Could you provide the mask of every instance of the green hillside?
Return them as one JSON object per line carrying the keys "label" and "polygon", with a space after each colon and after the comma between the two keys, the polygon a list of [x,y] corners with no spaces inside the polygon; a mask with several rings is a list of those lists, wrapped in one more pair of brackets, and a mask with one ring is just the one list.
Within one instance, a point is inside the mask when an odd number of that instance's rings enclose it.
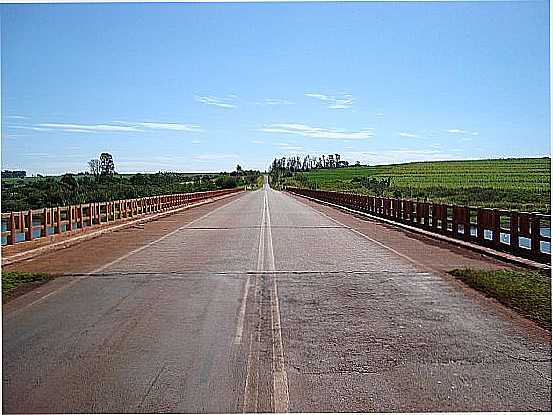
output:
{"label": "green hillside", "polygon": [[320,169],[294,175],[285,179],[284,184],[313,187],[319,189],[352,191],[365,194],[373,194],[407,198],[422,199],[438,202],[462,204],[477,206],[547,212],[550,211],[551,170],[550,165],[551,159],[547,158],[528,158],[485,160],[422,162],[376,166],[361,166],[333,169]]}

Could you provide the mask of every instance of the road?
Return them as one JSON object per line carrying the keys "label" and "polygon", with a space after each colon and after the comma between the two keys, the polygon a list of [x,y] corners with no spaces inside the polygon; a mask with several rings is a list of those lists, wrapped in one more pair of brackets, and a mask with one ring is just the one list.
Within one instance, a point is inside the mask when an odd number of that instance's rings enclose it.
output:
{"label": "road", "polygon": [[55,412],[177,412],[183,413],[373,411],[546,411],[551,409],[551,337],[543,330],[517,323],[496,306],[469,292],[438,272],[336,220],[333,216],[265,185],[263,190],[250,192],[208,210],[204,214],[85,273],[59,277],[38,294],[29,293],[3,312],[3,410],[10,413]]}

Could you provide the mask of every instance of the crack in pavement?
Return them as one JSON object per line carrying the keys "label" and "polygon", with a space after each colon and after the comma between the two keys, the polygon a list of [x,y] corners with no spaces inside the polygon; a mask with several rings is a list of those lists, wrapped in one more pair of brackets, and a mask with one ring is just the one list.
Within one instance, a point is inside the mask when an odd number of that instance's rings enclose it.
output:
{"label": "crack in pavement", "polygon": [[182,276],[191,274],[198,275],[211,275],[215,276],[220,275],[274,275],[278,274],[307,275],[356,275],[371,275],[380,274],[404,276],[406,275],[413,276],[418,276],[433,275],[428,272],[411,272],[387,270],[370,271],[362,270],[341,270],[327,271],[305,270],[277,270],[245,271],[216,271],[194,270],[184,270],[182,271],[165,271],[161,272],[139,271],[116,271],[104,273],[68,273],[50,274],[54,277],[76,277],[85,276],[95,278],[122,276],[144,275],[161,276],[167,275]]}

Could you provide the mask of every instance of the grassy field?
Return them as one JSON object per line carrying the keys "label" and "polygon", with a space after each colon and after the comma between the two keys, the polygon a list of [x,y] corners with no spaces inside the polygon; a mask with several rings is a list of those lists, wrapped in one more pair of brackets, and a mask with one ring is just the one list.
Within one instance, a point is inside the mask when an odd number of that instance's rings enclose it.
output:
{"label": "grassy field", "polygon": [[505,305],[516,310],[526,317],[535,321],[542,327],[551,330],[551,278],[536,272],[507,270],[487,271],[482,271],[467,269],[457,269],[449,272],[454,276],[468,285],[496,299]]}
{"label": "grassy field", "polygon": [[11,271],[10,272],[1,272],[2,290],[2,297],[4,302],[5,302],[18,294],[22,294],[26,290],[48,281],[52,277],[46,273],[35,273]]}
{"label": "grassy field", "polygon": [[[550,165],[550,158],[520,158],[511,159],[451,161],[435,162],[422,162],[377,166],[363,166],[333,169],[321,169],[286,178],[285,184],[309,186],[321,189],[352,191],[367,194],[381,193],[387,196],[399,197],[476,206],[546,212],[550,211],[551,170]],[[363,183],[363,179],[386,182],[389,178],[389,185],[382,191]]]}

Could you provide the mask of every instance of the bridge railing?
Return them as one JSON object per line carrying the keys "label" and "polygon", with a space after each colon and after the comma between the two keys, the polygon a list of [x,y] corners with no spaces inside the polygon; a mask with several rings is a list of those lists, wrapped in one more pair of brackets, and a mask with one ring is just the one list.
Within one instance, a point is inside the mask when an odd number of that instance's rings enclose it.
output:
{"label": "bridge railing", "polygon": [[411,200],[370,196],[338,192],[295,188],[287,187],[287,191],[363,212],[395,222],[404,224],[490,248],[545,263],[551,263],[551,216],[544,214],[483,208],[445,204],[422,202]]}
{"label": "bridge railing", "polygon": [[12,245],[54,235],[127,220],[174,209],[207,199],[221,196],[243,190],[239,188],[201,192],[173,194],[122,200],[37,209],[32,209],[25,211],[1,213],[2,237],[2,245]]}

